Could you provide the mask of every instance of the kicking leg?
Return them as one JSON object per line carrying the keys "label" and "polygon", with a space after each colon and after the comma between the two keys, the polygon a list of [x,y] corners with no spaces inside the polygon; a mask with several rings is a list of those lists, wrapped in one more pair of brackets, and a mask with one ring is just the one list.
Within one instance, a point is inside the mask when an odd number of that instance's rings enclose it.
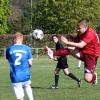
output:
{"label": "kicking leg", "polygon": [[58,50],[53,52],[53,55],[56,56],[65,56],[69,55],[70,52],[69,51],[67,48],[62,48],[64,49],[60,49]]}
{"label": "kicking leg", "polygon": [[45,50],[47,53],[50,59],[53,59],[54,56],[65,56],[69,55],[69,50],[66,48],[60,49],[56,51],[52,51],[51,49],[46,46]]}
{"label": "kicking leg", "polygon": [[91,83],[94,85],[98,84],[97,83],[97,73],[85,73],[84,77],[86,82]]}

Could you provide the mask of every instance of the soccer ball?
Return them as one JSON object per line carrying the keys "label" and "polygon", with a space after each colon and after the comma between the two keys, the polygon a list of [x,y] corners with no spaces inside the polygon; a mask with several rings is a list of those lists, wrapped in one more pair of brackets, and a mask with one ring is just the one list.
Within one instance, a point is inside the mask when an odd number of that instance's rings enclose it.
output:
{"label": "soccer ball", "polygon": [[35,29],[32,34],[32,35],[35,39],[42,40],[44,36],[44,35],[43,31],[39,29]]}

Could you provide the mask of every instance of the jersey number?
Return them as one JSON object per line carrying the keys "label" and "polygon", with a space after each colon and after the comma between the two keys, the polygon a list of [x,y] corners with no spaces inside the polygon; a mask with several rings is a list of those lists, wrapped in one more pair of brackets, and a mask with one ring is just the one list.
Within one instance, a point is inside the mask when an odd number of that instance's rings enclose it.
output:
{"label": "jersey number", "polygon": [[17,59],[16,57],[15,64],[16,65],[20,65],[22,63],[20,61],[22,57],[22,54],[20,53],[16,53]]}

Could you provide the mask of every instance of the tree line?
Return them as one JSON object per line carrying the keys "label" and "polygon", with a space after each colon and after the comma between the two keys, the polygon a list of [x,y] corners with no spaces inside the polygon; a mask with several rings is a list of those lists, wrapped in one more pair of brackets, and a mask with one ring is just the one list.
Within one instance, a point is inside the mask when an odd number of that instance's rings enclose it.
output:
{"label": "tree line", "polygon": [[[75,32],[76,28],[76,25],[77,21],[83,18],[85,18],[89,20],[89,24],[100,32],[100,0],[24,0],[24,1],[22,0],[18,3],[20,3],[20,11],[18,19],[15,22],[11,20],[12,18],[8,16],[12,16],[12,12],[11,5],[9,5],[9,0],[1,0],[0,5],[0,34],[14,33],[16,31],[20,31],[25,34],[30,34],[34,29],[39,28],[43,30],[45,32],[43,33],[54,34],[52,33],[61,34],[69,34]],[[11,1],[15,2],[13,0]],[[15,15],[17,15],[16,13]]]}

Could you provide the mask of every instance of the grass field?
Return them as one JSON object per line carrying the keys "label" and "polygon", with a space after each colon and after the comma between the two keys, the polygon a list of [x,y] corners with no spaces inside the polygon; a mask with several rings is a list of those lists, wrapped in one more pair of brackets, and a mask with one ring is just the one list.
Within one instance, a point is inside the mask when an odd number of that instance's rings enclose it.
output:
{"label": "grass field", "polygon": [[[86,83],[83,79],[83,71],[84,73],[83,64],[80,70],[79,68],[78,70],[77,65],[78,61],[75,59],[71,57],[68,58],[69,65],[70,71],[74,73],[76,75],[82,79],[82,83],[80,88],[78,88],[76,82],[72,80],[63,74],[62,70],[60,74],[59,89],[50,89],[50,87],[53,83],[54,79],[53,74],[54,67],[55,69],[56,62],[52,61],[49,60],[48,57],[41,57],[39,58],[34,58],[33,63],[33,65],[31,69],[32,77],[32,87],[35,100],[100,100],[100,80],[98,79],[98,84],[96,86],[92,86],[91,84]],[[0,58],[0,100],[15,100],[15,98],[12,92],[12,90],[9,77],[9,67],[8,63],[4,58]],[[98,73],[98,77],[99,79],[100,77],[100,59],[98,63],[96,69]],[[25,100],[27,100],[27,97],[25,97]]]}

